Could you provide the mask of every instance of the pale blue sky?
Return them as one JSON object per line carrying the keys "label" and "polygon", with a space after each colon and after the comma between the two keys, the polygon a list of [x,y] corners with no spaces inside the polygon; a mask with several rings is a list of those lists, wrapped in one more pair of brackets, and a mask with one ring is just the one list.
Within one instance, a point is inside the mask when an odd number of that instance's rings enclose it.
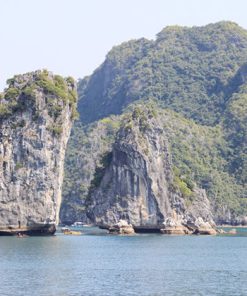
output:
{"label": "pale blue sky", "polygon": [[16,74],[23,73],[41,68],[45,68],[62,75],[71,75],[78,78],[89,74],[102,63],[107,52],[114,46],[130,39],[144,37],[151,39],[164,27],[168,25],[201,25],[222,20],[231,20],[236,22],[247,29],[247,0],[0,0],[0,36],[1,40],[0,55],[0,91],[4,88],[6,79]]}

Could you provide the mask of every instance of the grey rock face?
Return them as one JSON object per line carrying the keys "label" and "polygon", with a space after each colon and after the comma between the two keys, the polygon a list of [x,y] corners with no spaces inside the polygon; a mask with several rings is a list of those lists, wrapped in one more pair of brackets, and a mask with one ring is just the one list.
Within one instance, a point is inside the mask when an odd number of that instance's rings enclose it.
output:
{"label": "grey rock face", "polygon": [[[63,179],[63,166],[66,146],[72,124],[71,114],[72,112],[71,104],[45,88],[37,87],[33,90],[32,99],[23,93],[24,88],[28,86],[33,86],[40,72],[34,72],[18,77],[12,86],[18,89],[19,93],[16,99],[17,104],[23,103],[23,107],[17,110],[11,115],[1,119],[0,134],[0,231],[32,231],[54,232],[55,227],[49,225],[55,225],[58,221],[58,217],[61,200],[61,191]],[[74,89],[74,85],[65,82],[65,94]],[[59,112],[55,117],[51,112],[52,107],[56,107]],[[54,77],[49,73],[47,80],[54,85]],[[2,104],[8,104],[3,99]]]}
{"label": "grey rock face", "polygon": [[138,118],[133,120],[131,124],[127,124],[120,129],[117,139],[113,147],[111,158],[98,188],[93,191],[88,202],[88,217],[95,223],[103,226],[115,224],[122,219],[133,225],[135,230],[150,229],[162,229],[167,218],[175,219],[175,221],[183,221],[183,225],[193,223],[199,218],[214,225],[209,201],[204,190],[197,188],[194,189],[192,201],[188,202],[181,192],[174,185],[174,181],[171,156],[169,150],[169,145],[165,131],[161,128],[162,124],[161,119],[150,116],[145,124]]}

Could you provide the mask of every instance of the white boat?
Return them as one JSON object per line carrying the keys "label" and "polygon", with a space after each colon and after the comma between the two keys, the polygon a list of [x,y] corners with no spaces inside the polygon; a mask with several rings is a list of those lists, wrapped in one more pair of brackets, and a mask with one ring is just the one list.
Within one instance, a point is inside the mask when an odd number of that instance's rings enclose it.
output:
{"label": "white boat", "polygon": [[70,226],[74,227],[83,226],[83,222],[77,221],[75,222]]}

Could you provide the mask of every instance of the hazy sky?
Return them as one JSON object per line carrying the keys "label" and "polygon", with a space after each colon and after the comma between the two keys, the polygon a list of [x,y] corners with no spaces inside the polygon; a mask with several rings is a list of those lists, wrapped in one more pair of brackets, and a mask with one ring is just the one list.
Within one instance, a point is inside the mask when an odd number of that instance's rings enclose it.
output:
{"label": "hazy sky", "polygon": [[0,0],[0,36],[1,40],[0,55],[0,91],[4,88],[6,79],[16,74],[23,73],[41,68],[46,68],[62,75],[71,75],[78,78],[89,74],[102,63],[107,52],[114,46],[130,39],[144,37],[152,39],[164,27],[168,25],[201,25],[222,20],[231,20],[236,22],[247,29],[247,0]]}

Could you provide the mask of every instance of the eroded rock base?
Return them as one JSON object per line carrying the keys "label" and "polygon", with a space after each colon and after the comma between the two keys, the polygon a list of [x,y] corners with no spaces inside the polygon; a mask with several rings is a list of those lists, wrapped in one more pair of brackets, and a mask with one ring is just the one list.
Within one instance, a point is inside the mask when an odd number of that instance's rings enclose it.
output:
{"label": "eroded rock base", "polygon": [[132,225],[127,223],[126,221],[122,220],[119,221],[119,222],[114,225],[109,227],[108,229],[110,234],[117,234],[126,235],[130,235],[135,233],[134,229]]}
{"label": "eroded rock base", "polygon": [[173,235],[216,235],[217,231],[214,224],[209,223],[204,221],[201,217],[198,218],[194,221],[186,221],[177,215],[173,215],[173,217],[167,218],[163,224],[164,225],[150,226],[134,226],[130,224],[125,220],[121,220],[117,223],[113,225],[105,226],[104,228],[108,229],[109,233],[112,234],[128,235],[136,233],[159,233]]}
{"label": "eroded rock base", "polygon": [[0,236],[14,236],[19,234],[23,235],[34,236],[39,236],[54,235],[56,231],[56,226],[53,224],[47,224],[49,225],[35,226],[29,227],[15,228],[11,227],[5,228],[0,228]]}
{"label": "eroded rock base", "polygon": [[193,221],[184,220],[180,217],[177,215],[173,216],[177,219],[171,218],[167,218],[163,224],[164,224],[163,228],[160,231],[161,233],[166,234],[182,235],[189,234],[211,235],[216,235],[217,233],[215,226],[213,223],[206,222],[200,217]]}

